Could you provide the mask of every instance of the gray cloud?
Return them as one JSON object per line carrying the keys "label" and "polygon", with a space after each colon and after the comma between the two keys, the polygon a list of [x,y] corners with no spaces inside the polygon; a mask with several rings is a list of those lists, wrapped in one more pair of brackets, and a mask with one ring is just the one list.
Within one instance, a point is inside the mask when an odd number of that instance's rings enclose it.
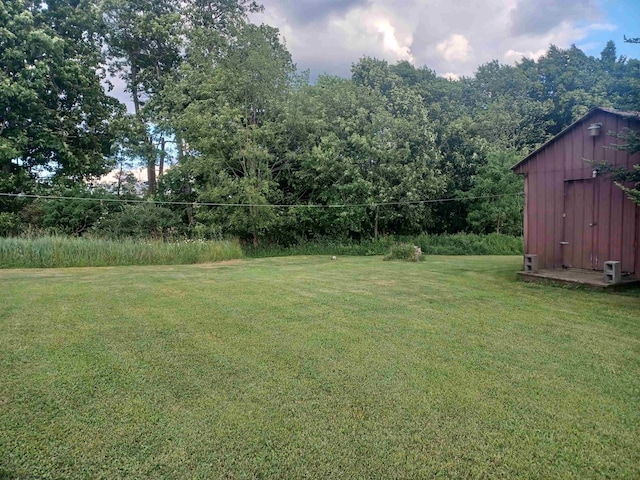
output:
{"label": "gray cloud", "polygon": [[263,0],[264,8],[276,8],[295,24],[304,25],[320,22],[333,15],[339,16],[354,8],[368,5],[371,0]]}
{"label": "gray cloud", "polygon": [[[126,82],[117,76],[110,76],[101,82],[103,88],[108,95],[115,98],[125,105],[129,113],[133,113],[134,108],[130,93],[126,92]],[[111,88],[109,88],[109,83],[111,84]]]}
{"label": "gray cloud", "polygon": [[[553,44],[563,48],[592,41],[591,34],[597,30],[610,30],[616,27],[605,22],[603,10],[605,0],[453,0],[264,0],[265,13],[255,17],[254,21],[267,23],[279,28],[295,61],[301,69],[310,69],[312,78],[323,73],[348,76],[352,64],[364,56],[372,56],[394,63],[400,60],[408,60],[418,67],[426,66],[440,74],[472,75],[478,66],[495,59],[503,63],[512,63],[525,57],[538,58]],[[603,49],[604,43],[600,46],[594,45],[593,50]]]}
{"label": "gray cloud", "polygon": [[511,22],[510,30],[513,35],[534,35],[545,34],[563,22],[570,21],[592,20],[600,16],[600,8],[596,0],[519,0],[517,5],[511,12]]}

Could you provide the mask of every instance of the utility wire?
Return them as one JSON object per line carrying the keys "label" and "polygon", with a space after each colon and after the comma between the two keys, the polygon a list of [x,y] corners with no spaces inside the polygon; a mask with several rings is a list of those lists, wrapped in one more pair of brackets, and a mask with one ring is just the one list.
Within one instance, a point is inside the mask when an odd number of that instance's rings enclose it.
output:
{"label": "utility wire", "polygon": [[163,201],[136,199],[102,198],[61,196],[48,195],[5,193],[0,193],[0,197],[29,198],[47,200],[66,200],[87,201],[121,203],[151,203],[159,205],[205,206],[220,207],[259,207],[282,208],[313,208],[322,209],[387,206],[414,205],[440,203],[509,197],[524,196],[523,192],[509,194],[490,195],[469,197],[464,198],[460,197],[407,201],[389,202],[378,202],[351,204],[262,204],[240,203],[195,202],[179,201]]}

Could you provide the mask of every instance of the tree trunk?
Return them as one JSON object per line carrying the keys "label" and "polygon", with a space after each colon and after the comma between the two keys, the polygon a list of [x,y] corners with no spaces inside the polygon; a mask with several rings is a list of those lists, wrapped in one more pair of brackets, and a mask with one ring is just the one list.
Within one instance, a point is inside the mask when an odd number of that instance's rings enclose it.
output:
{"label": "tree trunk", "polygon": [[[154,194],[156,190],[156,182],[155,159],[153,153],[149,151],[149,157],[147,160],[148,185],[148,191],[150,195]],[[151,143],[150,139],[148,143]]]}
{"label": "tree trunk", "polygon": [[[194,209],[193,204],[188,204],[186,209],[189,225],[190,226],[194,225],[195,221],[194,216]],[[192,192],[191,184],[190,183],[188,177],[187,179],[184,186],[184,192],[187,198],[189,198]]]}
{"label": "tree trunk", "polygon": [[140,116],[140,104],[137,87],[137,66],[135,62],[135,54],[130,54],[131,62],[131,90],[132,98],[134,105],[134,112],[137,118],[141,117]]}
{"label": "tree trunk", "polygon": [[121,160],[120,165],[120,169],[118,174],[117,191],[117,197],[119,198],[121,195],[122,184],[123,170],[123,165]]}
{"label": "tree trunk", "polygon": [[[144,120],[140,114],[140,101],[138,93],[138,82],[137,77],[138,71],[137,60],[137,54],[134,52],[130,53],[131,65],[131,88],[132,98],[134,105],[134,109],[135,115],[142,124],[146,126]],[[148,191],[150,195],[154,194],[156,189],[155,158],[153,154],[153,146],[152,139],[148,136],[146,137],[147,149],[147,163]]]}
{"label": "tree trunk", "polygon": [[[178,164],[182,164],[184,154],[182,140],[180,136],[176,132],[175,136],[177,149],[177,158]],[[189,204],[186,208],[187,217],[188,217],[189,226],[195,225],[194,208],[193,204]],[[187,198],[190,198],[192,191],[190,180],[188,174],[186,180],[184,184],[184,192]]]}
{"label": "tree trunk", "polygon": [[379,207],[377,204],[375,207],[375,215],[374,234],[374,238],[377,239],[378,239],[378,234],[379,212]]}
{"label": "tree trunk", "polygon": [[164,137],[161,137],[161,150],[159,168],[159,172],[157,176],[162,177],[164,170],[164,166],[166,151],[166,142]]}
{"label": "tree trunk", "polygon": [[251,223],[253,223],[252,228],[252,232],[253,242],[254,246],[258,246],[258,240],[257,229],[255,220],[256,216],[256,207],[252,206],[249,206],[249,218]]}

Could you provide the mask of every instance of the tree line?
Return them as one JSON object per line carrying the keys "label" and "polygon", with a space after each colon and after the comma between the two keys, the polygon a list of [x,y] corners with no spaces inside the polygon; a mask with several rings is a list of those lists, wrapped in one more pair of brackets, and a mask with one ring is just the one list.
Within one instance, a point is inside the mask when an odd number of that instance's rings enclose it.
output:
{"label": "tree line", "polygon": [[[522,181],[508,170],[518,160],[595,106],[640,111],[640,61],[618,56],[613,41],[608,43],[599,57],[588,56],[574,45],[566,50],[552,45],[542,57],[506,66],[495,61],[480,66],[473,76],[452,80],[439,77],[433,69],[363,57],[353,64],[350,78],[322,76],[312,83],[307,72],[298,70],[277,29],[250,23],[247,16],[263,8],[253,0],[50,0],[45,1],[2,0],[0,8],[0,94],[0,193],[23,194],[17,197],[0,196],[0,235],[46,230],[76,235],[217,237],[231,234],[251,242],[291,243],[317,239],[358,239],[388,235],[467,232],[521,234]],[[113,169],[124,170],[134,164],[147,167],[148,182],[142,192],[131,177],[120,175],[112,186],[97,185],[95,180]],[[133,106],[131,113],[106,91],[115,75],[125,85]],[[103,202],[99,199],[130,200],[148,198],[144,203]],[[29,194],[86,199],[33,199]]]}

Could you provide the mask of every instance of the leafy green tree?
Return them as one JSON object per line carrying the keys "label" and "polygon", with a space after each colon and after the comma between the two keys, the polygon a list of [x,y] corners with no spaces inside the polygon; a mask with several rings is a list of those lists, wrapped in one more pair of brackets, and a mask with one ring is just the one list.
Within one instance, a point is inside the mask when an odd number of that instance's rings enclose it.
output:
{"label": "leafy green tree", "polygon": [[22,232],[23,226],[18,215],[16,213],[8,212],[0,212],[0,237],[6,237],[19,235]]}
{"label": "leafy green tree", "polygon": [[519,155],[512,150],[488,154],[487,164],[479,167],[477,174],[473,177],[471,189],[467,192],[460,192],[459,196],[469,198],[469,211],[467,219],[470,226],[475,233],[489,233],[494,232],[499,234],[522,235],[523,201],[523,180],[519,177],[514,175],[509,168],[519,160]]}
{"label": "leafy green tree", "polygon": [[262,11],[263,7],[259,3],[254,0],[187,0],[180,3],[183,14],[183,22],[188,30],[192,31],[209,32],[214,32],[227,36],[231,34],[246,22],[248,14]]}
{"label": "leafy green tree", "polygon": [[168,85],[165,94],[165,102],[173,102],[173,128],[181,133],[182,138],[189,147],[183,162],[195,180],[199,200],[212,202],[252,204],[244,209],[221,209],[200,213],[201,221],[221,223],[228,232],[250,237],[256,243],[260,235],[266,232],[274,219],[274,209],[259,206],[279,202],[282,196],[275,178],[286,164],[286,158],[280,155],[279,138],[283,128],[282,113],[294,68],[290,55],[280,41],[278,31],[268,26],[247,25],[237,31],[233,39],[213,35],[199,38],[191,44],[191,54],[182,66],[177,80]]}
{"label": "leafy green tree", "polygon": [[[614,180],[617,186],[624,191],[628,198],[640,206],[640,164],[635,164],[631,170],[615,167],[606,163],[602,163],[597,166],[601,173],[611,173]],[[631,155],[635,154],[640,152],[640,131],[627,129],[622,132],[615,135],[625,143],[615,145],[615,149],[626,151]],[[625,183],[631,183],[631,186],[625,186]]]}
{"label": "leafy green tree", "polygon": [[[35,3],[22,0],[8,0],[0,3],[0,128],[0,167],[3,189],[10,190],[35,188],[34,181],[46,174],[53,179],[66,177],[78,181],[105,173],[109,167],[107,159],[112,138],[110,125],[119,108],[118,102],[104,93],[99,76],[101,56],[93,8],[90,2],[57,0],[46,3]],[[69,17],[78,23],[70,24]]]}
{"label": "leafy green tree", "polygon": [[[170,0],[104,0],[102,14],[105,21],[107,50],[111,72],[120,76],[125,82],[133,103],[135,116],[139,123],[145,130],[149,130],[143,109],[148,98],[161,90],[166,73],[177,67],[180,57],[180,18],[176,3]],[[146,131],[141,150],[147,169],[149,192],[154,193],[156,186],[156,162],[158,153],[154,146],[150,131]]]}
{"label": "leafy green tree", "polygon": [[[70,198],[36,200],[37,208],[40,215],[38,222],[34,222],[35,216],[31,217],[32,227],[41,228],[48,232],[76,236],[81,236],[90,230],[102,216],[106,214],[109,208],[113,208],[113,204],[103,203],[99,199],[112,197],[106,189],[90,189],[81,183],[70,187],[55,188],[47,192],[48,193]],[[84,200],[77,199],[84,198]]]}
{"label": "leafy green tree", "polygon": [[91,231],[95,235],[110,238],[149,238],[170,240],[182,236],[184,229],[184,225],[181,221],[179,215],[171,209],[148,202],[133,204],[126,204],[108,213],[104,214],[95,222]]}
{"label": "leafy green tree", "polygon": [[598,59],[586,55],[574,45],[566,50],[551,46],[545,55],[534,64],[527,62],[526,70],[531,80],[540,84],[535,98],[541,101],[550,100],[553,105],[549,117],[552,124],[548,131],[551,135],[555,135],[578,118],[594,107],[621,107],[617,92],[618,75],[625,69],[623,59],[615,60],[615,44],[609,42]]}
{"label": "leafy green tree", "polygon": [[[640,206],[640,164],[635,164],[632,171],[619,171],[615,172],[614,177],[618,185],[627,195],[631,200]],[[624,139],[625,143],[616,147],[620,149],[628,151],[630,155],[640,152],[640,133],[636,130],[628,130],[618,134],[618,138]],[[640,91],[640,76],[631,74],[626,77],[635,81],[636,87],[636,92]],[[640,43],[640,38],[627,38],[625,35],[624,41],[628,43]],[[640,70],[640,62],[636,61],[631,65],[636,71]],[[631,182],[634,184],[632,188],[625,187],[621,182]],[[640,95],[636,95],[637,102],[636,109],[640,111]]]}
{"label": "leafy green tree", "polygon": [[[191,231],[197,227],[201,232],[206,231],[212,231],[219,232],[218,228],[209,229],[210,225],[203,224],[197,225],[194,205],[198,198],[198,195],[194,188],[193,182],[194,176],[191,171],[191,167],[188,162],[183,161],[169,170],[159,179],[158,186],[157,199],[160,201],[183,202],[185,204],[172,206],[170,208],[179,214],[187,231]],[[217,238],[217,235],[211,236],[199,234],[198,237]]]}
{"label": "leafy green tree", "polygon": [[[436,197],[443,191],[444,181],[437,168],[437,152],[434,138],[421,97],[403,86],[392,84],[393,78],[374,83],[344,80],[330,77],[321,77],[315,86],[303,89],[299,94],[301,107],[312,120],[307,120],[309,142],[299,150],[294,174],[297,190],[304,193],[302,202],[332,205],[341,204],[358,204],[362,206],[339,209],[307,211],[308,219],[302,222],[307,232],[320,235],[344,237],[374,236],[378,233],[405,233],[421,231],[433,225],[432,209],[429,204],[420,202]],[[363,75],[365,64],[353,70],[364,78],[371,78],[369,72]]]}
{"label": "leafy green tree", "polygon": [[[258,11],[262,8],[253,0],[104,0],[102,11],[106,26],[106,41],[111,72],[118,75],[125,81],[133,103],[135,116],[148,129],[143,158],[147,167],[149,193],[156,191],[156,165],[159,161],[162,167],[166,153],[165,147],[166,141],[165,135],[161,134],[156,145],[150,123],[156,124],[166,131],[168,126],[167,118],[160,115],[162,100],[153,102],[154,97],[161,96],[166,82],[178,68],[185,54],[193,51],[190,47],[190,42],[195,39],[210,36],[232,37],[236,29],[244,23],[248,13]],[[164,133],[176,135],[180,132],[170,131]],[[144,108],[150,101],[153,108]]]}
{"label": "leafy green tree", "polygon": [[[478,100],[477,90],[470,80],[465,78],[458,81],[452,81],[438,76],[431,70],[426,67],[417,69],[406,62],[401,62],[389,68],[402,79],[402,84],[421,97],[426,114],[429,127],[434,137],[437,163],[435,168],[445,185],[440,197],[454,197],[456,191],[470,188],[469,182],[479,165],[484,164],[487,142],[478,135],[477,124],[473,118]],[[431,206],[431,216],[436,220],[428,230],[435,233],[456,232],[466,229],[467,205],[463,202],[440,202]]]}
{"label": "leafy green tree", "polygon": [[536,84],[518,67],[506,66],[494,61],[479,67],[473,79],[468,80],[470,89],[474,92],[472,115],[474,121],[468,130],[468,134],[476,136],[488,143],[493,150],[512,150],[525,151],[530,150],[547,140],[549,136],[548,131],[554,124],[548,118],[552,111],[553,103],[549,100],[536,99]]}

